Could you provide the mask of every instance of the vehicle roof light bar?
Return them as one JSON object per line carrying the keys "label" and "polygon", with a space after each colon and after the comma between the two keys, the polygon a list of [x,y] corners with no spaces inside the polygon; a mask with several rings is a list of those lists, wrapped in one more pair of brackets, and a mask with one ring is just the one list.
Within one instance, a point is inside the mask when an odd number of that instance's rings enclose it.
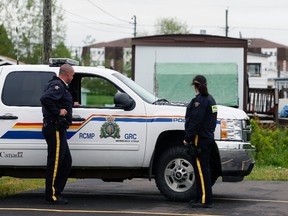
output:
{"label": "vehicle roof light bar", "polygon": [[77,66],[79,65],[79,61],[74,60],[67,58],[49,58],[49,64],[50,62],[49,66],[52,67],[59,67],[64,64],[68,64],[72,66]]}

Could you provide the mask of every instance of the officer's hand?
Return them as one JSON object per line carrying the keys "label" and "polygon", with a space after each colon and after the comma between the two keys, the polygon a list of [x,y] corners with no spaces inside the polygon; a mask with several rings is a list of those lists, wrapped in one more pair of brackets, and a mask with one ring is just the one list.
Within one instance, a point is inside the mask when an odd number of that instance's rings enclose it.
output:
{"label": "officer's hand", "polygon": [[73,104],[74,107],[78,107],[82,105],[80,103],[75,101]]}
{"label": "officer's hand", "polygon": [[67,113],[66,109],[60,109],[60,114],[58,115],[62,116],[65,116]]}
{"label": "officer's hand", "polygon": [[183,144],[186,145],[188,145],[188,142],[185,140],[183,140]]}

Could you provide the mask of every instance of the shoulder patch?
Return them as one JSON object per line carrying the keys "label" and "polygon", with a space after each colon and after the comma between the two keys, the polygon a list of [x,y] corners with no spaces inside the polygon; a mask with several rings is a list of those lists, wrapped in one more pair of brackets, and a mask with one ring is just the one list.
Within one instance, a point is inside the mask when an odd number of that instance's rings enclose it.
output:
{"label": "shoulder patch", "polygon": [[213,105],[211,106],[212,112],[212,113],[216,113],[218,110],[217,105]]}
{"label": "shoulder patch", "polygon": [[200,106],[200,103],[198,102],[194,102],[194,106],[196,107]]}
{"label": "shoulder patch", "polygon": [[61,88],[57,85],[54,86],[55,90],[59,90]]}

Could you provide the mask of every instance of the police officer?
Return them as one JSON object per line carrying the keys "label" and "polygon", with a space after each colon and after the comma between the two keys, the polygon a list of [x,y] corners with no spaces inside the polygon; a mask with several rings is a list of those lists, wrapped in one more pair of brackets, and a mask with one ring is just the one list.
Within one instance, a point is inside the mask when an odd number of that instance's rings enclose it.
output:
{"label": "police officer", "polygon": [[43,126],[42,131],[48,146],[47,150],[48,154],[47,159],[46,185],[45,186],[46,201],[52,204],[67,204],[68,200],[61,195],[62,192],[66,184],[71,168],[72,160],[67,140],[67,129],[72,122],[72,112],[73,100],[69,90],[68,84],[72,81],[74,73],[73,67],[68,64],[64,64],[60,67],[59,76],[54,78],[48,82],[47,86],[40,100],[41,100],[43,116]]}
{"label": "police officer", "polygon": [[191,145],[191,149],[193,149],[193,163],[195,171],[196,191],[196,196],[194,202],[192,202],[192,207],[197,208],[208,208],[212,207],[212,188],[210,168],[210,162],[212,151],[215,148],[216,144],[214,140],[214,131],[216,126],[217,116],[217,108],[216,103],[212,96],[208,92],[207,86],[207,82],[205,77],[201,75],[197,75],[192,81],[192,85],[194,85],[196,96],[191,101],[187,107],[186,111],[185,122],[185,137],[183,143],[189,146]]}

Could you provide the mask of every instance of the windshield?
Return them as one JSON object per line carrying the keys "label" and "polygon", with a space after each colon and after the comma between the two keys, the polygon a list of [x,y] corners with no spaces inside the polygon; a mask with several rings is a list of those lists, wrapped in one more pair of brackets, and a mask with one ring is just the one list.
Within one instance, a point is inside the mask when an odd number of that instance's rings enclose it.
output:
{"label": "windshield", "polygon": [[120,73],[114,73],[113,75],[123,82],[125,84],[130,88],[140,97],[145,101],[148,103],[152,104],[154,102],[158,100],[158,98],[156,96],[149,92],[145,89],[137,84],[132,80],[129,78],[125,76]]}

